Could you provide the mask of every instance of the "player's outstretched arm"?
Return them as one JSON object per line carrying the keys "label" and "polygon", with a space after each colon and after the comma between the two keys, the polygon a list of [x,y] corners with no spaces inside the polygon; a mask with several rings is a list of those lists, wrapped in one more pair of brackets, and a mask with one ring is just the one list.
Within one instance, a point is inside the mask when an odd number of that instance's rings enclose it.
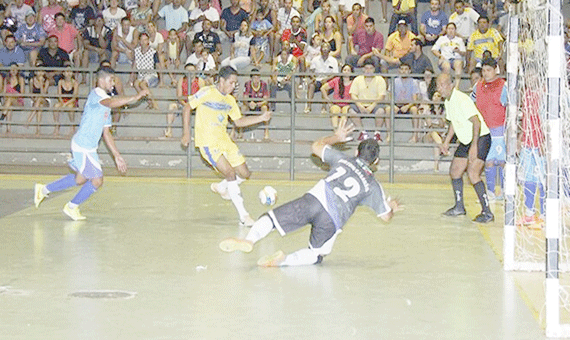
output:
{"label": "player's outstretched arm", "polygon": [[117,148],[109,127],[105,127],[103,131],[103,138],[105,142],[112,154],[119,172],[123,174],[127,172],[127,165],[125,161],[122,157]]}
{"label": "player's outstretched arm", "polygon": [[115,96],[104,99],[100,102],[103,105],[110,108],[119,108],[123,106],[131,104],[136,102],[142,98],[150,95],[150,90],[146,89],[133,96]]}
{"label": "player's outstretched arm", "polygon": [[233,122],[238,127],[244,127],[257,124],[264,122],[266,122],[270,120],[272,115],[271,111],[264,111],[261,115],[251,116],[243,116],[239,119]]}
{"label": "player's outstretched arm", "polygon": [[325,146],[339,143],[343,143],[352,140],[351,134],[354,130],[354,126],[352,123],[347,125],[346,120],[342,119],[339,123],[338,127],[334,134],[329,136],[323,137],[315,141],[312,145],[312,152],[317,156],[321,157]]}

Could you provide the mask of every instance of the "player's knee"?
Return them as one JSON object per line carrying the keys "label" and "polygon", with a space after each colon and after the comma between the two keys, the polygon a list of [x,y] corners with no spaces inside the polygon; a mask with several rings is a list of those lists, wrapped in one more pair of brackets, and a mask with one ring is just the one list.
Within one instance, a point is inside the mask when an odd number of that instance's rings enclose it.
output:
{"label": "player's knee", "polygon": [[100,178],[95,178],[91,180],[91,182],[96,189],[100,188],[103,184],[103,177],[98,177]]}

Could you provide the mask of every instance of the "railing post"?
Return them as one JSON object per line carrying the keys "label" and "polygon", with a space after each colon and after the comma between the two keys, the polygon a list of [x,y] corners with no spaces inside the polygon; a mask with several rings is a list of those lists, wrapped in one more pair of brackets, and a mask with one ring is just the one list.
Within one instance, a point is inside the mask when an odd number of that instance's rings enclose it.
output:
{"label": "railing post", "polygon": [[390,137],[389,144],[389,182],[394,184],[394,168],[395,164],[394,157],[395,159],[394,153],[395,149],[394,144],[395,137],[394,133],[395,117],[394,112],[395,86],[394,77],[390,76],[389,82],[390,84],[390,91],[391,95],[390,102],[390,118],[389,116],[390,122],[390,128],[388,132]]}
{"label": "railing post", "polygon": [[296,141],[295,134],[295,127],[296,121],[295,116],[296,100],[296,96],[297,90],[295,82],[296,74],[294,73],[291,79],[291,125],[290,130],[291,128],[290,135],[290,179],[292,182],[295,178],[295,145]]}

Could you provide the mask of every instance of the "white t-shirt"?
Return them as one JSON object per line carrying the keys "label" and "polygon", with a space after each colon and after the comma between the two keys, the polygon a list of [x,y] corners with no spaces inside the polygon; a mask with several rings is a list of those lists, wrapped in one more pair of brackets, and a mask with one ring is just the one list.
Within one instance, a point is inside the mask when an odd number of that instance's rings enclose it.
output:
{"label": "white t-shirt", "polygon": [[476,11],[471,8],[465,8],[463,14],[459,15],[455,11],[449,18],[449,22],[452,22],[456,24],[456,30],[457,34],[462,36],[465,39],[469,38],[470,35],[475,31],[476,27],[477,21],[480,15]]}
{"label": "white t-shirt", "polygon": [[[201,16],[202,15],[203,15],[209,20],[213,23],[217,22],[220,20],[220,16],[216,9],[212,7],[209,7],[206,11],[202,11],[199,7],[192,10],[192,11],[189,18],[191,20],[195,20]],[[193,32],[197,33],[202,31],[202,21],[195,23],[192,29]]]}
{"label": "white t-shirt", "polygon": [[458,52],[455,51],[456,46],[462,52],[466,52],[466,48],[463,40],[457,36],[450,40],[447,35],[439,37],[432,48],[432,51],[437,51],[441,53],[443,57],[447,60],[454,59],[459,60],[463,59],[462,55]]}
{"label": "white t-shirt", "polygon": [[339,73],[338,66],[338,60],[335,58],[329,55],[327,59],[323,60],[322,54],[321,56],[316,57],[311,61],[310,70],[315,72],[317,81],[322,81],[330,76],[322,76],[322,74],[333,73]]}
{"label": "white t-shirt", "polygon": [[105,23],[106,26],[113,30],[118,26],[120,25],[120,23],[121,19],[127,16],[126,12],[121,8],[117,8],[117,12],[114,14],[111,13],[110,8],[108,8],[104,10],[103,9],[102,13]]}
{"label": "white t-shirt", "polygon": [[294,8],[293,7],[289,13],[285,13],[285,8],[281,7],[278,11],[277,15],[277,19],[279,23],[280,27],[279,28],[279,34],[282,35],[284,30],[289,29],[291,29],[291,19],[295,16],[300,16],[299,12]]}
{"label": "white t-shirt", "polygon": [[150,47],[158,51],[158,45],[165,42],[164,41],[163,36],[158,32],[156,32],[155,37],[152,41],[149,42]]}

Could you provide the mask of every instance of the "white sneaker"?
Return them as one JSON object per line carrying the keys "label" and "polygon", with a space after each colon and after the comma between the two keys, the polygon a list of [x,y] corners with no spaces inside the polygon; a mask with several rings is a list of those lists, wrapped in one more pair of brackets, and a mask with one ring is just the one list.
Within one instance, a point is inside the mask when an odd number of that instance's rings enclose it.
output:
{"label": "white sneaker", "polygon": [[43,188],[46,186],[37,182],[34,187],[34,203],[36,208],[38,208],[40,204],[40,203],[48,196],[43,194]]}
{"label": "white sneaker", "polygon": [[241,219],[239,225],[242,227],[252,227],[255,222],[250,216],[251,215],[246,215],[245,217]]}
{"label": "white sneaker", "polygon": [[253,243],[250,241],[242,239],[234,238],[228,238],[224,240],[219,244],[219,247],[222,251],[227,252],[239,251],[247,253],[251,252],[253,249]]}
{"label": "white sneaker", "polygon": [[69,217],[75,221],[81,220],[85,220],[87,218],[80,213],[79,207],[71,208],[69,206],[69,202],[64,206],[63,210],[64,214],[65,214]]}
{"label": "white sneaker", "polygon": [[225,190],[221,190],[219,187],[219,183],[212,183],[210,187],[213,192],[218,194],[225,200],[231,200],[230,196],[227,189]]}

